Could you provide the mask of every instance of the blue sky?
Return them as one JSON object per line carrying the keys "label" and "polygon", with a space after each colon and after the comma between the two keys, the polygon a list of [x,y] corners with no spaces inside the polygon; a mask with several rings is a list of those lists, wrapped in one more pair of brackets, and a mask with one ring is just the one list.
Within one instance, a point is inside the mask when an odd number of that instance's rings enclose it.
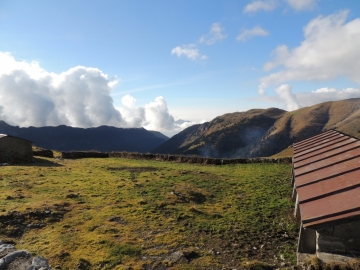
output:
{"label": "blue sky", "polygon": [[27,126],[38,126],[63,124],[82,127],[109,125],[124,127],[143,127],[158,130],[170,136],[192,124],[210,120],[221,114],[255,108],[275,107],[290,110],[326,101],[360,97],[360,2],[351,0],[296,0],[214,1],[164,0],[142,1],[85,1],[81,0],[65,1],[18,1],[2,0],[0,4],[0,118],[14,125]]}

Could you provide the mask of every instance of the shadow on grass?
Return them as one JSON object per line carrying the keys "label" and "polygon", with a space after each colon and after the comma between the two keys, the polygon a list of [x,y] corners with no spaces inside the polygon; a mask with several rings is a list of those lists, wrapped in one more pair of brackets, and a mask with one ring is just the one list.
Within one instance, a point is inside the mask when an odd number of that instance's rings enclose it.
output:
{"label": "shadow on grass", "polygon": [[64,165],[51,161],[50,160],[37,157],[34,157],[33,162],[23,163],[18,163],[17,165],[25,166],[29,166],[46,167],[59,167],[64,166]]}

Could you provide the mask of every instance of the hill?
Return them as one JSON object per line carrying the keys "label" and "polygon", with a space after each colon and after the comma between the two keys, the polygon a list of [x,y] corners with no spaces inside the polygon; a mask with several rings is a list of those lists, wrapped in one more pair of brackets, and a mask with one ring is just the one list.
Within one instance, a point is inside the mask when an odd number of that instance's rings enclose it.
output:
{"label": "hill", "polygon": [[339,101],[327,102],[290,112],[274,108],[266,109],[255,109],[244,112],[238,112],[226,114],[215,118],[210,122],[190,127],[176,135],[154,150],[155,153],[160,153],[194,155],[208,156],[222,158],[249,157],[271,156],[281,151],[286,148],[294,142],[299,141],[329,129],[335,129],[355,137],[360,138],[360,98]]}
{"label": "hill", "polygon": [[110,151],[116,151],[147,152],[157,147],[166,141],[168,138],[159,132],[148,131],[143,128],[120,128],[105,126],[83,129],[85,128],[76,128],[63,125],[55,127],[34,127],[22,128],[9,125],[3,121],[0,121],[0,133],[12,135],[33,141],[36,146],[61,151],[72,151],[70,150],[81,151],[94,150],[103,152]]}

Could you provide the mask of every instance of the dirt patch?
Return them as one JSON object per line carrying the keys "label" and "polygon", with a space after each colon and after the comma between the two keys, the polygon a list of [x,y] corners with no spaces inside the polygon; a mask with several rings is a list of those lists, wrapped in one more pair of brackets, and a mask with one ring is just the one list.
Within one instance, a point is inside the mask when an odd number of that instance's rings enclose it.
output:
{"label": "dirt patch", "polygon": [[58,222],[62,220],[65,213],[71,210],[70,205],[71,204],[65,203],[61,204],[55,204],[51,207],[42,209],[31,209],[29,208],[23,213],[16,211],[12,211],[0,216],[0,228],[1,234],[10,237],[21,237],[26,230],[43,228],[50,223]]}

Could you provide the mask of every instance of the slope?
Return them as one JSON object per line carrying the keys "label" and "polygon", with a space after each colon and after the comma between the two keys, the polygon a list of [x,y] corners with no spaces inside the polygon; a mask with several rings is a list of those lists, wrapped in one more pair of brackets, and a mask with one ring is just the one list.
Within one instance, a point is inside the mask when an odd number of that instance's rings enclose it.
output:
{"label": "slope", "polygon": [[275,122],[278,118],[282,116],[286,111],[274,108],[268,109],[253,109],[246,112],[239,112],[226,114],[215,118],[210,122],[199,125],[195,125],[186,129],[173,137],[168,141],[152,152],[159,153],[186,154],[187,155],[193,154],[205,156],[220,157],[233,157],[246,155],[249,150],[249,146],[255,141],[259,142],[262,137]]}
{"label": "slope", "polygon": [[320,133],[329,129],[334,129],[358,138],[360,138],[360,98],[351,99],[331,102],[327,102],[289,112],[274,108],[266,109],[256,109],[243,112],[239,112],[222,115],[207,123],[200,125],[193,126],[187,129],[173,137],[164,144],[155,149],[153,152],[160,153],[183,154],[187,155],[192,154],[206,156],[225,158],[270,156],[276,154],[286,148],[294,142],[302,140]]}

